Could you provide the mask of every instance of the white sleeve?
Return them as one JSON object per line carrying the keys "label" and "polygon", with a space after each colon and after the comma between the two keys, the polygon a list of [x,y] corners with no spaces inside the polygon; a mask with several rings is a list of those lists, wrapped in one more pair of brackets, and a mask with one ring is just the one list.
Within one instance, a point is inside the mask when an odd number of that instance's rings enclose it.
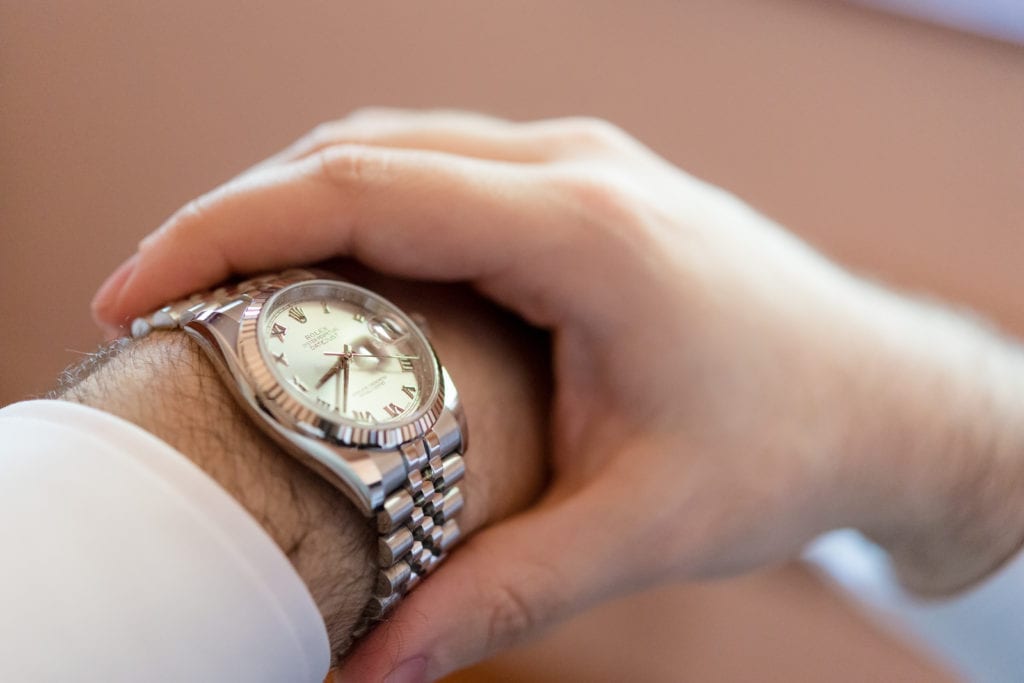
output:
{"label": "white sleeve", "polygon": [[0,409],[0,681],[169,681],[322,682],[329,667],[329,646],[323,622],[307,589],[277,545],[231,496],[171,446],[124,420],[84,406],[58,401],[29,401]]}
{"label": "white sleeve", "polygon": [[944,663],[966,680],[990,683],[1020,683],[1024,678],[1024,552],[1020,552],[998,571],[978,585],[956,596],[940,600],[918,599],[900,587],[884,551],[853,530],[840,530],[825,535],[813,543],[805,553],[805,558],[819,568],[862,606],[868,615],[895,634]]}

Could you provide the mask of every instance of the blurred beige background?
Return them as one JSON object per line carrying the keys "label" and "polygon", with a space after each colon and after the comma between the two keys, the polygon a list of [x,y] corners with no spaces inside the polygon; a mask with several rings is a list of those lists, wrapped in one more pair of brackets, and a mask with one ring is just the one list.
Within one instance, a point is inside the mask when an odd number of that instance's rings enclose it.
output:
{"label": "blurred beige background", "polygon": [[[100,341],[88,315],[88,299],[105,274],[130,253],[138,240],[184,202],[287,143],[316,123],[368,104],[479,109],[517,119],[581,113],[609,118],[688,170],[734,191],[844,263],[901,285],[977,308],[1020,335],[1024,326],[1024,49],[835,2],[804,0],[694,0],[633,3],[574,0],[387,2],[212,3],[189,0],[167,3],[0,0],[0,321],[0,404],[47,391],[58,371]],[[573,659],[553,654],[549,667]],[[803,638],[827,637],[811,628]]]}
{"label": "blurred beige background", "polygon": [[86,308],[93,290],[144,234],[185,201],[284,145],[314,124],[365,104],[467,107],[521,119],[583,112],[616,121],[679,165],[733,190],[847,264],[984,309],[1017,331],[1024,331],[1024,84],[1024,49],[888,16],[838,2],[806,0],[696,0],[624,3],[571,0],[397,2],[101,2],[0,0],[0,276],[4,294],[0,311],[0,404],[46,390],[59,370],[98,342]]}

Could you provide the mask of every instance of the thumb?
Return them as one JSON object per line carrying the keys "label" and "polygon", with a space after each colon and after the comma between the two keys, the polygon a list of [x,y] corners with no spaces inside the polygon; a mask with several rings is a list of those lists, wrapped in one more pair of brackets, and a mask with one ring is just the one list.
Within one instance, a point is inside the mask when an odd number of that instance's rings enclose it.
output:
{"label": "thumb", "polygon": [[597,523],[597,510],[579,495],[555,505],[532,510],[477,534],[452,554],[439,570],[403,600],[388,621],[382,623],[361,642],[341,668],[337,681],[390,681],[408,683],[432,680],[478,661],[499,650],[521,642],[600,599],[616,581],[618,563],[607,528]]}

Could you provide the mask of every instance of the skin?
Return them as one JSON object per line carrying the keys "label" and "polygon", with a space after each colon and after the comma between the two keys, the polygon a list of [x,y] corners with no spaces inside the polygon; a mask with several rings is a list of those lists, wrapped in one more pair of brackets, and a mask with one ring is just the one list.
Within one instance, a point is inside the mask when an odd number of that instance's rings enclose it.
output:
{"label": "skin", "polygon": [[[313,596],[326,625],[335,658],[350,647],[352,630],[369,599],[376,572],[376,538],[370,524],[347,498],[265,436],[241,410],[208,359],[183,332],[155,332],[140,341],[121,340],[84,364],[67,372],[57,397],[100,408],[134,423],[170,444],[199,466],[242,504],[284,551]],[[541,492],[546,474],[543,461],[550,376],[546,362],[547,339],[462,287],[415,285],[369,274],[351,264],[337,264],[348,279],[370,287],[408,311],[421,314],[429,326],[430,340],[457,385],[471,426],[467,473],[460,486],[466,502],[457,519],[464,533],[470,533],[527,506]]]}
{"label": "skin", "polygon": [[932,304],[903,297],[846,272],[735,198],[686,175],[610,124],[582,118],[519,124],[464,113],[369,110],[320,127],[281,153],[186,206],[141,243],[137,254],[110,277],[93,302],[97,319],[114,326],[169,299],[228,276],[345,255],[394,276],[464,282],[551,334],[555,389],[551,418],[550,481],[539,503],[473,537],[434,580],[403,603],[392,622],[363,641],[344,670],[354,680],[434,678],[529,637],[598,601],[668,581],[733,574],[784,561],[820,532],[842,526],[858,527],[888,549],[905,584],[924,594],[950,594],[983,578],[1019,548],[1024,530],[1024,362],[1018,347],[977,323]]}

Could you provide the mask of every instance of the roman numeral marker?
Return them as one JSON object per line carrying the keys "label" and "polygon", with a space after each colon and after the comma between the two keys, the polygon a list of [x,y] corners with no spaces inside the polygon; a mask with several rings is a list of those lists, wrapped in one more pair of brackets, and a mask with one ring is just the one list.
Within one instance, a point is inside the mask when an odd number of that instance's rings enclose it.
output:
{"label": "roman numeral marker", "polygon": [[324,315],[325,314],[329,314],[330,310],[326,301],[324,300],[320,302],[323,310]]}
{"label": "roman numeral marker", "polygon": [[413,367],[413,360],[410,358],[403,358],[405,357],[399,359],[399,362],[402,372],[412,372],[414,368]]}
{"label": "roman numeral marker", "polygon": [[274,323],[271,330],[271,336],[279,339],[279,341],[284,341],[285,334],[286,332],[286,328],[278,323]]}
{"label": "roman numeral marker", "polygon": [[401,407],[393,403],[390,403],[384,406],[383,405],[383,410],[391,417],[396,417],[400,415],[402,411]]}
{"label": "roman numeral marker", "polygon": [[353,417],[357,420],[362,422],[373,423],[378,422],[374,416],[371,411],[357,411],[352,412]]}
{"label": "roman numeral marker", "polygon": [[352,315],[354,321],[362,323],[366,321],[366,317],[364,312],[358,311]]}
{"label": "roman numeral marker", "polygon": [[304,392],[308,392],[308,388],[301,382],[297,376],[293,376],[293,384],[299,389]]}
{"label": "roman numeral marker", "polygon": [[307,322],[307,318],[302,308],[297,306],[289,308],[288,313],[289,317],[290,317],[298,322],[303,324]]}
{"label": "roman numeral marker", "polygon": [[280,354],[273,354],[274,359],[279,363],[285,366],[289,365],[285,358],[285,353],[281,352]]}
{"label": "roman numeral marker", "polygon": [[414,398],[417,390],[416,386],[404,386],[403,384],[402,390],[410,399]]}

